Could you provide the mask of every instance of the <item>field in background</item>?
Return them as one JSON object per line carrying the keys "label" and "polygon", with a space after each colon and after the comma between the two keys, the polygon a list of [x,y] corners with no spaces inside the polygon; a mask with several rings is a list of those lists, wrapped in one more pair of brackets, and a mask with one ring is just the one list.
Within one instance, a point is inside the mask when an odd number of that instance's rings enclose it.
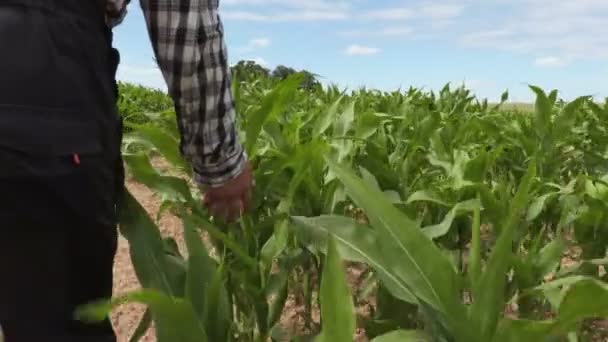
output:
{"label": "field in background", "polygon": [[[138,303],[113,309],[114,323],[129,335],[158,334],[158,341],[353,341],[540,341],[552,336],[574,341],[607,340],[603,319],[608,316],[608,286],[604,267],[606,263],[608,196],[608,106],[583,97],[569,103],[559,100],[556,92],[530,87],[537,99],[535,104],[509,104],[506,92],[502,103],[489,104],[463,88],[446,87],[435,94],[412,88],[401,92],[381,92],[363,89],[349,92],[334,87],[322,88],[311,75],[287,71],[269,73],[242,63],[235,70],[234,92],[242,140],[254,166],[257,183],[252,211],[237,225],[226,225],[207,216],[178,149],[179,136],[171,101],[162,93],[122,83],[119,108],[126,121],[124,155],[130,181],[121,228],[123,236],[117,271],[117,293],[130,295],[125,301]],[[138,307],[134,315],[121,310]],[[111,307],[96,308],[98,315]],[[147,329],[154,320],[154,333]]]}
{"label": "field in background", "polygon": [[518,111],[530,113],[534,112],[535,108],[533,103],[522,103],[512,102],[508,102],[503,104],[501,107],[503,110],[512,111]]}

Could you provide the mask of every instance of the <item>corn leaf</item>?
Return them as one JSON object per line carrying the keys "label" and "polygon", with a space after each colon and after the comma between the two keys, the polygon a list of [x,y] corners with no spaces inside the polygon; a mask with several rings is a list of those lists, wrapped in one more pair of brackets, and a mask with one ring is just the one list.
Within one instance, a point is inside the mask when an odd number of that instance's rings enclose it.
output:
{"label": "corn leaf", "polygon": [[489,341],[493,338],[499,318],[505,303],[504,293],[504,289],[506,285],[506,276],[510,263],[511,258],[513,237],[516,226],[525,207],[529,200],[531,183],[536,173],[535,163],[531,162],[529,166],[528,171],[521,183],[513,201],[506,222],[502,228],[501,233],[491,254],[485,270],[479,279],[478,283],[474,285],[474,290],[473,295],[474,299],[470,314],[473,326],[477,329],[480,341]]}
{"label": "corn leaf", "polygon": [[352,342],[356,327],[356,323],[353,300],[346,282],[346,278],[342,261],[334,240],[330,237],[321,280],[320,297],[322,327],[321,334],[314,340],[317,342]]}
{"label": "corn leaf", "polygon": [[104,319],[113,308],[124,304],[133,303],[146,304],[150,309],[154,318],[158,342],[206,342],[208,339],[204,328],[197,319],[193,309],[189,302],[179,298],[175,298],[154,290],[147,289],[134,292],[109,300],[89,304],[80,308],[76,313],[79,318],[84,321],[100,321]]}
{"label": "corn leaf", "polygon": [[341,256],[348,261],[363,262],[369,265],[376,271],[377,275],[392,295],[401,300],[411,303],[417,303],[416,299],[411,293],[407,286],[398,276],[387,269],[383,254],[379,252],[381,248],[378,242],[377,233],[367,225],[361,224],[350,218],[339,216],[322,216],[313,218],[299,217],[292,217],[293,226],[292,226],[301,241],[321,252],[327,253],[327,235],[332,234]]}
{"label": "corn leaf", "polygon": [[419,331],[397,330],[377,337],[371,340],[371,342],[429,342],[433,340],[430,337],[425,335],[423,332]]}
{"label": "corn leaf", "polygon": [[255,150],[259,135],[265,122],[270,118],[274,117],[284,110],[294,97],[303,78],[302,74],[293,74],[288,77],[278,85],[267,95],[262,99],[260,108],[253,113],[247,118],[246,139],[245,145],[247,153],[252,156],[256,154]]}
{"label": "corn leaf", "polygon": [[415,296],[426,302],[443,315],[437,319],[446,321],[448,326],[458,335],[467,333],[462,328],[462,320],[466,318],[463,305],[459,301],[459,296],[458,292],[460,281],[451,263],[435,244],[418,228],[416,223],[392,205],[383,193],[370,187],[350,170],[329,159],[328,163],[339,179],[343,182],[348,193],[355,203],[364,210],[368,217],[372,226],[376,229],[384,258],[386,267],[391,273],[396,274]]}

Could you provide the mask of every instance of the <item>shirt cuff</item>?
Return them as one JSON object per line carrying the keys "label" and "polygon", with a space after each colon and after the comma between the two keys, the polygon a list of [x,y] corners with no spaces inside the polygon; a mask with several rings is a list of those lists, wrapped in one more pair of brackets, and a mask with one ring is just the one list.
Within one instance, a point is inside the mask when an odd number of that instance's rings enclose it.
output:
{"label": "shirt cuff", "polygon": [[213,165],[206,165],[203,167],[194,167],[193,177],[195,182],[200,186],[205,187],[219,187],[224,185],[224,184],[237,177],[244,171],[247,166],[247,155],[243,148],[239,146],[236,152],[230,156]]}

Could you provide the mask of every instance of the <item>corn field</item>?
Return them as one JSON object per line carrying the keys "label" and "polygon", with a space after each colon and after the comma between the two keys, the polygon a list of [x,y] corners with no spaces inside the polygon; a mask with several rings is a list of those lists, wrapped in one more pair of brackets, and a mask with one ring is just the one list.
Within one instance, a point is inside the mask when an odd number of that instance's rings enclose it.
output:
{"label": "corn field", "polygon": [[[456,342],[575,341],[605,340],[593,323],[608,317],[608,277],[604,271],[608,236],[608,105],[584,96],[568,103],[558,98],[558,92],[529,86],[536,99],[532,112],[501,108],[509,100],[506,92],[496,105],[478,99],[466,89],[447,86],[435,93],[413,88],[388,93],[363,89],[347,92],[335,86],[302,86],[303,76],[297,73],[280,80],[235,76],[233,86],[241,135],[256,176],[252,208],[238,223],[226,225],[208,216],[187,165],[179,153],[179,134],[171,101],[162,93],[121,83],[120,110],[125,120],[123,155],[128,175],[153,190],[162,200],[161,211],[180,217],[188,255],[182,255],[172,240],[161,237],[156,218],[149,215],[128,191],[122,203],[120,233],[129,241],[131,258],[142,289],[117,298],[83,307],[79,314],[85,320],[102,320],[117,306],[134,301],[148,307],[131,341],[135,341],[153,322],[158,342],[253,341],[379,342],[410,341]],[[301,303],[304,329],[290,332],[279,323],[289,296]],[[160,169],[153,161],[160,159],[170,166]],[[365,302],[368,312],[361,314],[360,305]],[[354,281],[348,270],[357,269]]]}

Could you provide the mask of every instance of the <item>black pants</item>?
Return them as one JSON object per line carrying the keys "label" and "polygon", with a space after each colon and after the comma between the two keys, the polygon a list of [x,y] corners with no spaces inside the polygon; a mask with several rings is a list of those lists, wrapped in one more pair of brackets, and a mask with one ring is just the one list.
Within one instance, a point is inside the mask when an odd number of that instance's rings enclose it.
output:
{"label": "black pants", "polygon": [[112,266],[117,243],[116,204],[122,184],[120,156],[120,128],[116,106],[116,86],[114,78],[117,64],[117,54],[111,47],[111,33],[103,24],[102,0],[0,0],[0,324],[7,342],[110,342],[116,340],[110,324],[85,324],[74,319],[74,310],[80,305],[112,296]]}
{"label": "black pants", "polygon": [[115,226],[101,224],[81,214],[91,210],[89,198],[93,195],[90,188],[78,187],[86,182],[82,173],[78,181],[74,180],[75,175],[45,179],[39,177],[0,179],[0,275],[0,321],[7,342],[47,341],[51,342],[102,341],[115,341],[110,323],[88,325],[73,319],[73,314],[76,307],[94,300],[112,297],[112,268],[117,239]]}

